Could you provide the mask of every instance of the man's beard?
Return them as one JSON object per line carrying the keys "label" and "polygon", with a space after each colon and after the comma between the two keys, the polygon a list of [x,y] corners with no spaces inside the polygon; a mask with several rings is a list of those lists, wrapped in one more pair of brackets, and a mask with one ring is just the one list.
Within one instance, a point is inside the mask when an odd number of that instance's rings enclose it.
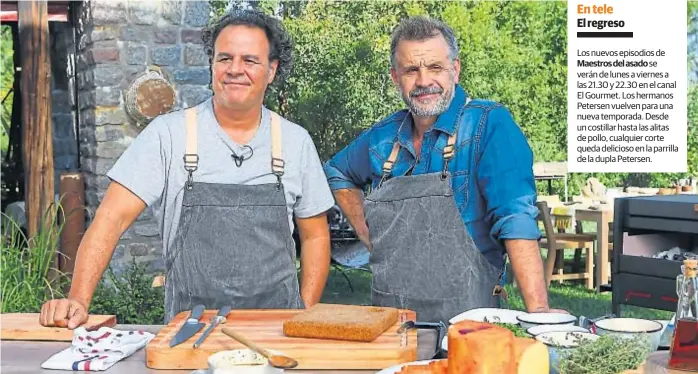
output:
{"label": "man's beard", "polygon": [[[449,89],[445,90],[437,86],[425,87],[418,87],[410,91],[409,95],[405,94],[401,87],[398,88],[403,100],[413,114],[414,115],[422,117],[427,117],[439,115],[445,112],[449,107],[454,96],[455,91],[452,84]],[[436,102],[429,107],[420,106],[415,97],[424,94],[440,94],[440,95]]]}

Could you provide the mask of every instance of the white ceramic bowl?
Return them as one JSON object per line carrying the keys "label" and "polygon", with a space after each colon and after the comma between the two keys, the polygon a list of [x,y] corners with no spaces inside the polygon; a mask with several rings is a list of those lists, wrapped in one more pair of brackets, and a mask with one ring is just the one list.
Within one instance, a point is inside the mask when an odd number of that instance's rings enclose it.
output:
{"label": "white ceramic bowl", "polygon": [[618,336],[632,338],[639,334],[645,333],[649,335],[652,351],[657,350],[659,345],[662,333],[665,327],[662,323],[656,321],[643,319],[631,318],[610,318],[600,320],[594,323],[594,332],[598,335],[612,334]]}
{"label": "white ceramic bowl", "polygon": [[221,351],[211,355],[208,359],[209,370],[211,374],[282,374],[284,370],[271,366],[266,358],[249,349],[236,349],[232,350]]}
{"label": "white ceramic bowl", "polygon": [[540,325],[574,325],[578,318],[570,314],[560,313],[526,313],[516,317],[519,323],[523,329],[527,330],[532,327]]}
{"label": "white ceramic bowl", "polygon": [[590,330],[582,327],[568,324],[549,325],[538,325],[528,328],[526,331],[528,334],[534,337],[538,335],[543,333],[560,331],[561,332],[579,332],[590,333]]}
{"label": "white ceramic bowl", "polygon": [[578,347],[578,342],[581,340],[595,340],[599,338],[599,336],[591,333],[577,332],[552,331],[550,332],[542,333],[534,337],[536,340],[546,345],[548,348],[550,364],[550,374],[558,374],[558,368],[560,360],[560,356]]}
{"label": "white ceramic bowl", "polygon": [[494,323],[499,323],[518,324],[516,317],[525,313],[526,312],[500,308],[475,308],[459,314],[450,319],[448,323],[453,324],[465,320]]}

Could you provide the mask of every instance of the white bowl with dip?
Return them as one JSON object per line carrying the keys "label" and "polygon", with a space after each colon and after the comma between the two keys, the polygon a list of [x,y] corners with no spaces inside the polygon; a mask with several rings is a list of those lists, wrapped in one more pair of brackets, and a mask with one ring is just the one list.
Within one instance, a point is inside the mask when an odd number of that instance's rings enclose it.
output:
{"label": "white bowl with dip", "polygon": [[592,329],[598,335],[605,335],[609,334],[626,338],[633,338],[640,334],[647,334],[653,351],[657,350],[665,325],[658,321],[634,318],[609,318],[596,321]]}
{"label": "white bowl with dip", "polygon": [[538,325],[531,327],[526,330],[526,333],[534,337],[543,333],[560,331],[565,332],[579,332],[590,333],[591,331],[585,328],[578,326],[568,324],[558,325],[549,325]]}
{"label": "white bowl with dip", "polygon": [[549,312],[544,313],[527,313],[517,316],[516,319],[524,330],[527,330],[532,327],[542,325],[574,325],[578,318],[570,314]]}
{"label": "white bowl with dip", "polygon": [[[236,349],[217,352],[208,358],[209,374],[280,374],[285,371],[282,369],[276,368],[270,365],[267,358],[249,349]],[[273,352],[278,354],[280,352]]]}

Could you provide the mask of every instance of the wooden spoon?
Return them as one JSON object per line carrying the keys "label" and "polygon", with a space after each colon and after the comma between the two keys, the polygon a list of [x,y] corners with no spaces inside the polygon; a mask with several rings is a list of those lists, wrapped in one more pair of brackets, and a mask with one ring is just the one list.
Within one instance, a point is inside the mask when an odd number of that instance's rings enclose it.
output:
{"label": "wooden spoon", "polygon": [[236,340],[256,352],[262,355],[268,359],[270,364],[276,368],[289,369],[295,368],[298,364],[298,362],[292,358],[281,355],[276,355],[261,347],[260,347],[229,327],[223,327],[222,332],[226,335]]}

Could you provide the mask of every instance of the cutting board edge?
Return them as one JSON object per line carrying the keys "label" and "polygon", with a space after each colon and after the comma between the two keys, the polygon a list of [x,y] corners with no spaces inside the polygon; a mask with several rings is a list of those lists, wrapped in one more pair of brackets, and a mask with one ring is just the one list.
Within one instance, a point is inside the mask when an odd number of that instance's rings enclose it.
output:
{"label": "cutting board edge", "polygon": [[[417,361],[417,346],[411,346],[398,353],[400,357],[393,359],[387,359],[357,358],[348,359],[344,361],[331,360],[331,364],[327,364],[299,359],[297,367],[290,370],[382,370],[391,366]],[[171,360],[159,360],[158,353],[154,356],[148,353],[151,351],[146,348],[146,355],[145,366],[150,369],[159,370],[191,370],[204,369],[208,368],[208,357],[204,360],[199,359],[186,361],[189,362],[202,362],[202,365],[170,365],[173,361]],[[201,353],[206,351],[200,351],[199,355],[206,354],[211,355],[215,352],[207,353]],[[164,364],[153,364],[158,361],[160,361]],[[158,350],[156,347],[152,349]]]}
{"label": "cutting board edge", "polygon": [[[2,313],[0,316],[0,339],[12,341],[72,341],[74,334],[73,330],[69,330],[64,328],[54,327],[44,327],[39,325],[39,319],[40,313]],[[14,316],[34,317],[36,322],[36,330],[16,329],[7,328],[7,323],[5,319]],[[116,315],[93,315],[87,317],[106,317],[103,321],[95,323],[94,325],[89,326],[89,331],[96,330],[102,327],[108,327],[112,328],[117,325]],[[90,324],[90,319],[88,319],[87,324]],[[51,335],[49,338],[47,334]]]}

